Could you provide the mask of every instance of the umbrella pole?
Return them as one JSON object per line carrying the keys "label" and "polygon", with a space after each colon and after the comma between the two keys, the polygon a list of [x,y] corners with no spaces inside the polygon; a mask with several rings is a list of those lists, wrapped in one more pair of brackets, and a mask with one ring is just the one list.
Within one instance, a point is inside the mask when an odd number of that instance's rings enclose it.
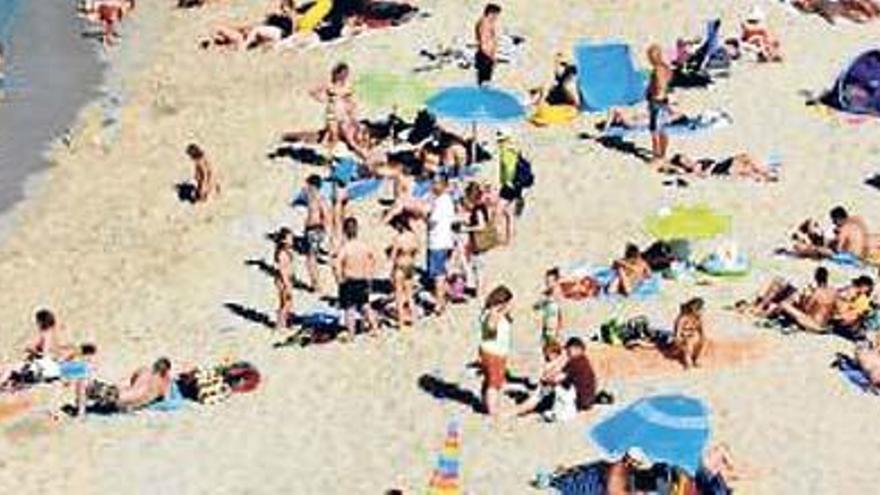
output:
{"label": "umbrella pole", "polygon": [[473,162],[468,165],[474,165],[478,162],[477,151],[478,147],[477,140],[478,135],[477,132],[477,121],[472,121],[472,127],[471,162]]}

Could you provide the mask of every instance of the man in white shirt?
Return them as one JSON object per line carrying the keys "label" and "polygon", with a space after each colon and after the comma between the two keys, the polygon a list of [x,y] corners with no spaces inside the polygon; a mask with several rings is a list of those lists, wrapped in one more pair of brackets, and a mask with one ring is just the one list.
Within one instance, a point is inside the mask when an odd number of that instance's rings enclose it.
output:
{"label": "man in white shirt", "polygon": [[427,276],[433,283],[435,302],[435,313],[439,315],[445,311],[447,303],[447,264],[452,253],[455,241],[453,227],[456,220],[456,214],[454,201],[448,191],[448,184],[445,177],[437,176],[432,184],[432,195],[428,217],[427,244]]}

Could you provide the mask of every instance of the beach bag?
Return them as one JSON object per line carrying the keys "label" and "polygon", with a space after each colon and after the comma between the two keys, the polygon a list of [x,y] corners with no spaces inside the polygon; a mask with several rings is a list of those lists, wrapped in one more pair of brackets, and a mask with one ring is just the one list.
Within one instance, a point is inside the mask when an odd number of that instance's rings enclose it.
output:
{"label": "beach bag", "polygon": [[619,346],[623,344],[623,341],[621,337],[622,329],[622,325],[615,317],[603,323],[600,327],[600,339],[602,343],[613,346]]}
{"label": "beach bag", "polygon": [[625,346],[635,341],[647,338],[650,332],[649,322],[647,318],[643,316],[637,316],[626,321],[620,333],[620,338],[624,346]]}
{"label": "beach bag", "polygon": [[61,378],[61,369],[59,363],[48,357],[41,357],[32,362],[34,373],[38,382],[43,381],[52,381]]}
{"label": "beach bag", "polygon": [[534,184],[535,180],[531,163],[519,152],[517,159],[517,162],[513,182],[515,188],[521,191],[531,188]]}
{"label": "beach bag", "polygon": [[86,387],[86,396],[88,400],[92,402],[95,408],[101,410],[113,410],[118,402],[120,393],[119,389],[116,385],[96,380]]}
{"label": "beach bag", "polygon": [[676,261],[672,251],[672,247],[667,241],[657,241],[648,247],[642,255],[646,262],[650,267],[652,271],[661,272],[670,268],[673,261]]}
{"label": "beach bag", "polygon": [[212,405],[224,401],[231,393],[231,389],[224,380],[223,375],[213,368],[200,368],[195,369],[189,374],[181,376],[178,385],[184,397],[206,405]]}
{"label": "beach bag", "polygon": [[479,254],[484,253],[496,247],[500,244],[500,241],[497,228],[492,221],[482,229],[473,233],[473,247],[474,253]]}
{"label": "beach bag", "polygon": [[257,388],[261,381],[261,376],[256,367],[247,362],[239,362],[227,367],[223,368],[222,372],[223,380],[229,388],[231,393],[245,393],[250,392]]}

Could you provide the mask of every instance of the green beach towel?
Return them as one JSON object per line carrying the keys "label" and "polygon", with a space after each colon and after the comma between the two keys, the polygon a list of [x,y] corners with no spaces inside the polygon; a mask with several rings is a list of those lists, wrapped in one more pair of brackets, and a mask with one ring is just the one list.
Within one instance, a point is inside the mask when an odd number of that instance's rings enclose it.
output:
{"label": "green beach towel", "polygon": [[662,210],[646,220],[645,225],[648,232],[655,237],[662,240],[679,239],[709,239],[725,233],[729,231],[731,222],[730,217],[719,213],[705,205],[699,205],[687,206],[678,205]]}
{"label": "green beach towel", "polygon": [[395,106],[399,113],[406,115],[414,114],[423,107],[425,102],[432,92],[432,87],[418,78],[390,72],[377,72],[362,73],[355,82],[354,90],[360,102],[370,111],[389,113]]}

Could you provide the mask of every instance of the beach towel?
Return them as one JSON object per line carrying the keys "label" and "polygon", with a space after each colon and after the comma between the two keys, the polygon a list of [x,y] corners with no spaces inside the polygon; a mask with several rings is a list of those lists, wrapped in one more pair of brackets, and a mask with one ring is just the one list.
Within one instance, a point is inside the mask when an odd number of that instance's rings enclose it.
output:
{"label": "beach towel", "polygon": [[297,31],[304,32],[314,31],[324,20],[330,12],[333,6],[333,0],[316,0],[308,9],[299,16],[297,22]]}
{"label": "beach towel", "polygon": [[[612,267],[595,267],[588,263],[572,267],[567,270],[565,277],[567,280],[588,278],[598,284],[600,290],[597,296],[601,299],[615,300],[624,297],[617,294],[607,294],[608,289],[616,279],[616,274]],[[651,277],[638,284],[628,296],[629,299],[642,300],[649,299],[659,294],[662,284],[662,277],[658,274],[652,274]]]}
{"label": "beach towel", "polygon": [[541,127],[555,125],[562,125],[572,123],[577,117],[580,111],[577,107],[570,105],[551,105],[542,103],[538,105],[529,120],[533,125]]}
{"label": "beach towel", "polygon": [[145,407],[144,410],[162,412],[170,412],[180,410],[185,404],[185,400],[177,383],[176,382],[172,382],[169,392],[162,400],[153,403]]}
{"label": "beach towel", "polygon": [[[381,188],[382,180],[378,178],[370,178],[353,181],[347,186],[346,190],[350,201],[358,201],[366,199],[376,194]],[[325,181],[322,185],[320,191],[321,195],[325,200],[332,201],[334,196],[334,185],[329,181]],[[305,188],[301,188],[292,203],[295,206],[305,206],[307,203],[307,196]]]}
{"label": "beach towel", "polygon": [[605,111],[612,107],[629,106],[643,101],[647,84],[647,76],[635,68],[628,45],[620,43],[594,44],[582,43],[575,47],[575,57],[578,73],[578,84],[582,99],[582,111],[591,112]]}
{"label": "beach towel", "polygon": [[851,384],[863,392],[869,393],[875,395],[880,395],[880,391],[872,385],[869,378],[853,359],[847,356],[839,355],[836,361],[836,367],[842,376]]}
{"label": "beach towel", "polygon": [[[723,110],[707,110],[695,116],[684,116],[674,120],[663,128],[668,135],[683,136],[727,127],[733,123],[732,117]],[[647,122],[641,122],[633,126],[611,125],[606,127],[602,132],[602,137],[617,137],[622,138],[637,134],[649,133],[649,127]]]}
{"label": "beach towel", "polygon": [[573,467],[559,474],[553,476],[549,485],[556,494],[563,495],[604,495],[606,492],[606,486],[607,466],[602,463],[594,463],[590,464]]}

